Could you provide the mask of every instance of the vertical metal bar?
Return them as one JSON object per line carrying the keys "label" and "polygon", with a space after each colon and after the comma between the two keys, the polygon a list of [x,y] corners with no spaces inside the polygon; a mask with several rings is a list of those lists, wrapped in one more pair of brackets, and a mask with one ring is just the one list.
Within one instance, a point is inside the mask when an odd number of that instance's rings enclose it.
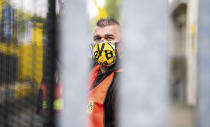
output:
{"label": "vertical metal bar", "polygon": [[122,33],[122,40],[124,43],[124,59],[123,63],[124,69],[124,73],[122,77],[121,100],[121,105],[119,117],[120,117],[120,127],[166,127],[168,124],[168,96],[169,98],[168,89],[168,67],[167,50],[168,46],[167,37],[168,35],[166,30],[167,26],[167,0],[140,0],[123,0],[122,7],[122,20],[123,24]]}
{"label": "vertical metal bar", "polygon": [[54,111],[53,107],[54,95],[55,77],[55,71],[56,65],[55,56],[56,51],[55,47],[56,41],[56,9],[55,0],[48,0],[48,6],[47,23],[47,47],[46,49],[48,54],[46,60],[47,58],[47,65],[48,69],[47,72],[46,72],[49,77],[46,82],[47,94],[48,99],[47,100],[48,109],[47,110],[47,127],[54,127],[55,125],[54,120],[55,122],[54,115]]}
{"label": "vertical metal bar", "polygon": [[[32,36],[34,37],[34,41],[33,39],[31,43],[32,45],[32,56],[31,60],[32,62],[31,66],[33,69],[31,70],[32,72],[31,71],[32,75],[32,79],[35,81],[32,81],[32,87],[31,85],[32,93],[32,97],[35,97],[35,92],[34,92],[36,88],[37,84],[36,83],[36,71],[37,67],[36,69],[37,60],[36,57],[37,59],[36,54],[37,54],[36,49],[37,49],[36,46],[37,46],[36,43],[37,45],[36,38],[36,30],[37,30],[36,26],[37,28],[36,23],[38,22],[33,20],[32,23],[32,27],[34,27],[34,32]],[[32,111],[30,115],[30,127],[34,127],[35,116],[33,112],[34,109],[33,108],[31,104],[30,107]],[[33,8],[34,12],[36,8],[37,8],[36,3],[37,5],[36,0],[33,0]],[[35,104],[35,99],[31,99],[30,97],[30,103]],[[35,14],[32,15],[35,16],[36,16],[36,12]],[[27,24],[25,24],[26,26],[27,27],[28,27]],[[25,31],[29,32],[27,30]],[[52,81],[54,79],[53,77]],[[29,28],[27,28],[25,28],[27,29]]]}
{"label": "vertical metal bar", "polygon": [[197,102],[196,103],[197,90],[196,92],[197,86],[197,82],[198,84],[197,78],[198,74],[197,69],[197,49],[198,37],[197,39],[198,33],[197,35],[198,19],[198,14],[199,0],[189,0],[187,4],[187,20],[186,43],[186,48],[187,66],[187,71],[186,90],[186,100],[189,106],[190,105],[195,106]]}
{"label": "vertical metal bar", "polygon": [[64,96],[64,110],[63,115],[60,120],[61,127],[85,127],[85,110],[86,94],[87,76],[87,72],[88,62],[87,58],[88,40],[88,19],[86,13],[86,0],[67,0],[65,4],[64,10],[64,15],[62,15],[61,28],[62,28],[60,38],[61,36],[61,62],[60,66],[61,72],[61,79],[64,89],[63,88]]}
{"label": "vertical metal bar", "polygon": [[198,62],[199,60],[198,67],[198,91],[198,108],[197,113],[198,113],[197,117],[198,121],[197,126],[200,127],[209,127],[210,125],[210,120],[209,122],[210,114],[210,98],[209,100],[210,92],[210,35],[210,17],[209,13],[210,11],[209,4],[210,6],[210,1],[208,0],[200,0],[199,17],[199,23],[198,32],[199,30],[198,37]]}

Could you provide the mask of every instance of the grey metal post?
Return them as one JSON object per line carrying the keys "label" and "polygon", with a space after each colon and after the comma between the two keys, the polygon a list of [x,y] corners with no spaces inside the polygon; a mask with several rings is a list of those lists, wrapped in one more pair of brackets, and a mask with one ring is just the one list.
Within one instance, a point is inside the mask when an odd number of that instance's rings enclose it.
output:
{"label": "grey metal post", "polygon": [[210,11],[209,4],[210,6],[210,1],[208,0],[200,0],[199,15],[199,25],[198,32],[199,30],[198,37],[198,71],[198,79],[198,109],[197,111],[198,127],[209,127],[210,125],[210,17],[209,13]]}
{"label": "grey metal post", "polygon": [[167,28],[167,0],[123,0],[122,7],[122,40],[124,44],[124,59],[123,63],[124,69],[124,73],[122,77],[121,98],[121,105],[119,117],[120,117],[120,127],[166,127],[168,124],[168,106],[169,102],[168,100],[169,96],[168,91],[168,64],[167,53],[168,45],[167,36],[169,35],[166,30]]}
{"label": "grey metal post", "polygon": [[61,80],[63,85],[64,101],[64,111],[59,123],[63,127],[85,127],[85,115],[86,91],[87,79],[88,73],[87,75],[88,62],[87,58],[88,58],[87,54],[88,44],[88,19],[86,13],[86,0],[66,0],[65,3],[61,24],[61,28],[62,28],[60,37],[61,37],[61,46],[60,50],[61,52],[61,61],[60,65],[61,75]]}

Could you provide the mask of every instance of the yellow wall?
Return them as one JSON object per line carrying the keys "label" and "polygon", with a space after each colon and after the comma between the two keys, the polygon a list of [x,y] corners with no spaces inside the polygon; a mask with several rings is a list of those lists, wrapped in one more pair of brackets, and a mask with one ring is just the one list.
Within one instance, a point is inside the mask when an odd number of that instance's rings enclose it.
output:
{"label": "yellow wall", "polygon": [[3,0],[0,0],[0,20],[1,22],[2,12],[2,8]]}
{"label": "yellow wall", "polygon": [[[38,86],[41,82],[42,77],[43,59],[43,46],[42,42],[43,34],[43,29],[40,28],[42,27],[35,27],[37,28],[33,28],[32,31],[31,37],[32,39],[32,43],[23,45],[20,50],[23,53],[20,53],[21,63],[19,64],[20,66],[20,77],[18,78],[23,79],[29,77],[33,79],[36,79],[36,81],[38,84]],[[38,24],[36,25],[40,25],[42,24]]]}
{"label": "yellow wall", "polygon": [[32,36],[32,42],[28,44],[20,44],[18,45],[13,43],[8,45],[0,42],[0,52],[10,55],[16,55],[18,58],[19,63],[18,74],[18,78],[19,80],[23,80],[28,78],[32,80],[35,80],[39,88],[42,78],[43,60],[43,46],[42,42],[43,34],[42,24],[38,24],[36,25],[40,27],[33,28],[32,31],[31,38]]}
{"label": "yellow wall", "polygon": [[[6,55],[17,56],[18,60],[18,81],[14,83],[16,84],[10,89],[14,89],[14,96],[16,99],[20,99],[31,94],[33,92],[37,93],[41,83],[43,72],[43,24],[41,23],[35,23],[31,31],[31,41],[26,43],[22,42],[16,42],[12,43],[12,42],[8,43],[0,42],[0,52]],[[16,41],[19,33],[18,34],[19,13],[23,14],[25,19],[28,21],[32,17],[29,13],[22,12],[18,9],[15,9],[15,13],[14,18],[15,20],[14,37]],[[32,84],[27,84],[27,82],[24,83],[19,81],[27,79],[37,82],[36,83],[37,86],[35,90]],[[3,1],[5,2],[4,0],[0,0],[0,23],[1,25]]]}

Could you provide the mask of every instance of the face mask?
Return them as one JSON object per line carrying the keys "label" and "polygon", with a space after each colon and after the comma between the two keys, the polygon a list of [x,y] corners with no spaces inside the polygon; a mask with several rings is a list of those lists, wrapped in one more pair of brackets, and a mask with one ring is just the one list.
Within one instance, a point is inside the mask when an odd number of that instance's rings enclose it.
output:
{"label": "face mask", "polygon": [[103,66],[109,66],[115,63],[116,58],[117,56],[116,43],[112,42],[106,42],[102,41],[91,45],[91,49],[93,58],[94,58],[97,63]]}

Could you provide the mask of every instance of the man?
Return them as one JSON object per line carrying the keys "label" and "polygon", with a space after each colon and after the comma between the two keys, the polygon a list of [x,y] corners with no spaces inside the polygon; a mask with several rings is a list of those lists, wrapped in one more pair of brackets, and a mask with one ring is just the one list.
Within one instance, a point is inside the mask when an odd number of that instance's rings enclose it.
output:
{"label": "man", "polygon": [[107,19],[102,19],[98,21],[94,30],[93,35],[93,39],[94,43],[93,43],[91,48],[93,57],[95,61],[94,66],[89,75],[88,99],[87,106],[87,127],[117,127],[117,122],[116,118],[117,114],[117,99],[119,80],[119,75],[122,71],[119,66],[120,50],[120,24],[115,20],[111,18],[105,18]]}

